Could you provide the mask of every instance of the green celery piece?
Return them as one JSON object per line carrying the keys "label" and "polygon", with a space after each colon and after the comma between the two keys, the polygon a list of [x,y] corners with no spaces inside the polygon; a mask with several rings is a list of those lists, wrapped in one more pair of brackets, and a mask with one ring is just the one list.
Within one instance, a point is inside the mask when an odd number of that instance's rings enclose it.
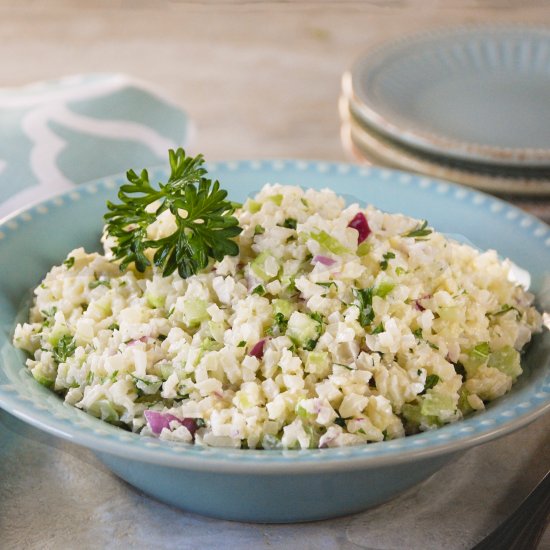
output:
{"label": "green celery piece", "polygon": [[490,354],[487,366],[495,368],[514,379],[515,379],[523,372],[520,363],[520,356],[519,352],[509,345],[499,350],[495,351]]}
{"label": "green celery piece", "polygon": [[329,235],[326,231],[322,230],[319,232],[313,232],[309,234],[310,238],[318,242],[321,246],[323,248],[328,251],[338,255],[347,254],[351,253],[351,250],[344,246],[335,238]]}

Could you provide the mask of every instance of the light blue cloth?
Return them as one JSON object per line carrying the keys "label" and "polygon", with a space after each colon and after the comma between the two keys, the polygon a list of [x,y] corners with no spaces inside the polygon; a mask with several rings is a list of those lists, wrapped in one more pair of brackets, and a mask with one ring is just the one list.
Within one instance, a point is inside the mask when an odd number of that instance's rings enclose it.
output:
{"label": "light blue cloth", "polygon": [[125,171],[129,168],[137,169],[166,162],[168,149],[188,145],[191,131],[187,114],[173,102],[147,84],[125,75],[117,74],[87,74],[32,84],[21,88],[0,90],[0,219],[28,205],[87,181]]}

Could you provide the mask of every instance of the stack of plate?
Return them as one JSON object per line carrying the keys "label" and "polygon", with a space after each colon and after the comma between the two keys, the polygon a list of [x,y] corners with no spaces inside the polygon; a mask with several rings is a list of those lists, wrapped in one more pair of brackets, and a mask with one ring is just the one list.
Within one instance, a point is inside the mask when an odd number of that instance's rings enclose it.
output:
{"label": "stack of plate", "polygon": [[509,198],[544,218],[550,218],[550,29],[534,28],[476,26],[437,31],[402,39],[380,47],[359,58],[343,77],[340,107],[343,143],[355,157],[379,164],[412,171],[468,185]]}

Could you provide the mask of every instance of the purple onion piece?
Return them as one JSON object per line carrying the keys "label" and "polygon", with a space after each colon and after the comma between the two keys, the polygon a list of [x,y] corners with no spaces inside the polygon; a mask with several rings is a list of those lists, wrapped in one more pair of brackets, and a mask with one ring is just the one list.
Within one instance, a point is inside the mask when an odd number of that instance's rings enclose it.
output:
{"label": "purple onion piece", "polygon": [[142,338],[130,340],[131,341],[127,342],[127,346],[132,346],[140,342],[146,343],[149,337],[145,336],[140,337]]}
{"label": "purple onion piece", "polygon": [[266,341],[266,339],[262,339],[256,343],[249,352],[248,354],[249,356],[253,356],[259,359],[263,357],[264,352],[264,348]]}
{"label": "purple onion piece", "polygon": [[349,223],[348,226],[358,231],[359,234],[358,239],[358,244],[362,243],[370,234],[371,230],[368,224],[368,222],[365,216],[362,212],[358,212],[354,217]]}
{"label": "purple onion piece", "polygon": [[193,438],[194,440],[195,432],[197,431],[198,427],[197,423],[195,418],[191,418],[187,417],[182,420],[180,420],[181,424],[189,431]]}
{"label": "purple onion piece", "polygon": [[170,423],[175,421],[185,427],[190,433],[193,438],[198,428],[198,426],[195,418],[187,418],[181,419],[169,413],[164,413],[152,410],[147,410],[143,412],[151,431],[156,435],[160,435],[160,434],[164,428],[170,429]]}
{"label": "purple onion piece", "polygon": [[166,413],[162,413],[157,411],[149,410],[144,411],[144,415],[151,430],[155,435],[159,435],[164,428],[170,429],[170,421],[176,419],[173,415]]}
{"label": "purple onion piece", "polygon": [[432,297],[432,295],[431,294],[427,294],[415,300],[414,305],[415,308],[420,311],[424,311],[426,309],[421,303],[422,300],[428,299]]}
{"label": "purple onion piece", "polygon": [[313,263],[320,263],[326,266],[331,266],[335,264],[336,260],[333,259],[325,256],[320,255],[316,255],[313,259]]}

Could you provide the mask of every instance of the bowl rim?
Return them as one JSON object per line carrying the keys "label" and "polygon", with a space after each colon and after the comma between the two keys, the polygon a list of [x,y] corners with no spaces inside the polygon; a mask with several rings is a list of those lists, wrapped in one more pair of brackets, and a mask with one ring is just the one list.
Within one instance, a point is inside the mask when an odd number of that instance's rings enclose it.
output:
{"label": "bowl rim", "polygon": [[[35,382],[25,368],[18,370],[48,395],[59,400],[59,406],[44,415],[45,405],[38,406],[27,396],[22,396],[20,383],[2,383],[3,370],[0,365],[0,406],[9,413],[43,431],[88,448],[95,452],[118,456],[130,460],[180,469],[247,474],[299,474],[371,469],[433,458],[459,452],[508,434],[527,425],[550,410],[550,372],[543,381],[544,368],[531,386],[514,393],[518,402],[513,408],[505,406],[505,396],[481,412],[435,430],[393,440],[351,447],[299,450],[248,450],[193,446],[147,438],[108,424],[65,403],[53,393]],[[334,170],[336,174],[363,174],[365,166],[344,162],[334,162],[288,159],[234,161],[206,163],[210,170],[233,171],[239,167],[251,170],[267,166],[273,168],[282,164],[303,172],[304,165]],[[81,194],[112,191],[118,180],[124,180],[124,174],[98,179],[48,199],[29,206],[0,221],[0,233],[11,222],[46,205],[47,209],[68,207],[71,203],[57,200]],[[392,176],[406,175],[410,184],[425,190],[425,177],[407,172],[369,167],[368,172],[380,176],[386,185]],[[469,189],[473,200],[480,196],[486,197],[488,205],[494,204],[503,205],[501,200]],[[538,227],[549,229],[543,222],[511,205],[510,210],[521,212],[521,218],[536,221]],[[459,190],[464,186],[439,181],[450,189]],[[502,408],[514,413],[503,420],[499,417]],[[153,173],[164,173],[165,166],[149,169]],[[76,422],[84,419],[87,425],[85,430]],[[524,393],[529,397],[528,401],[520,400]]]}
{"label": "bowl rim", "polygon": [[[315,474],[331,472],[375,469],[455,454],[510,434],[530,424],[550,411],[550,402],[539,406],[530,412],[502,426],[450,441],[441,441],[427,447],[417,449],[413,446],[396,453],[389,452],[373,456],[366,451],[378,446],[387,446],[399,440],[386,441],[353,447],[280,451],[213,448],[200,448],[213,452],[209,455],[186,456],[185,452],[195,448],[187,444],[153,439],[145,449],[140,445],[130,449],[125,441],[109,439],[95,433],[81,432],[71,426],[65,427],[46,422],[22,409],[19,402],[13,400],[0,387],[0,407],[10,414],[40,430],[87,448],[95,453],[111,455],[133,461],[185,470],[219,473],[276,475],[285,474]],[[138,434],[127,432],[113,426],[107,427],[121,432],[131,438],[139,441],[145,438]],[[425,437],[425,432],[401,438],[410,441]],[[88,414],[71,406],[72,412]],[[448,426],[433,431],[440,433]],[[98,423],[103,424],[100,419],[90,418]],[[168,450],[178,451],[173,453],[161,452]]]}

